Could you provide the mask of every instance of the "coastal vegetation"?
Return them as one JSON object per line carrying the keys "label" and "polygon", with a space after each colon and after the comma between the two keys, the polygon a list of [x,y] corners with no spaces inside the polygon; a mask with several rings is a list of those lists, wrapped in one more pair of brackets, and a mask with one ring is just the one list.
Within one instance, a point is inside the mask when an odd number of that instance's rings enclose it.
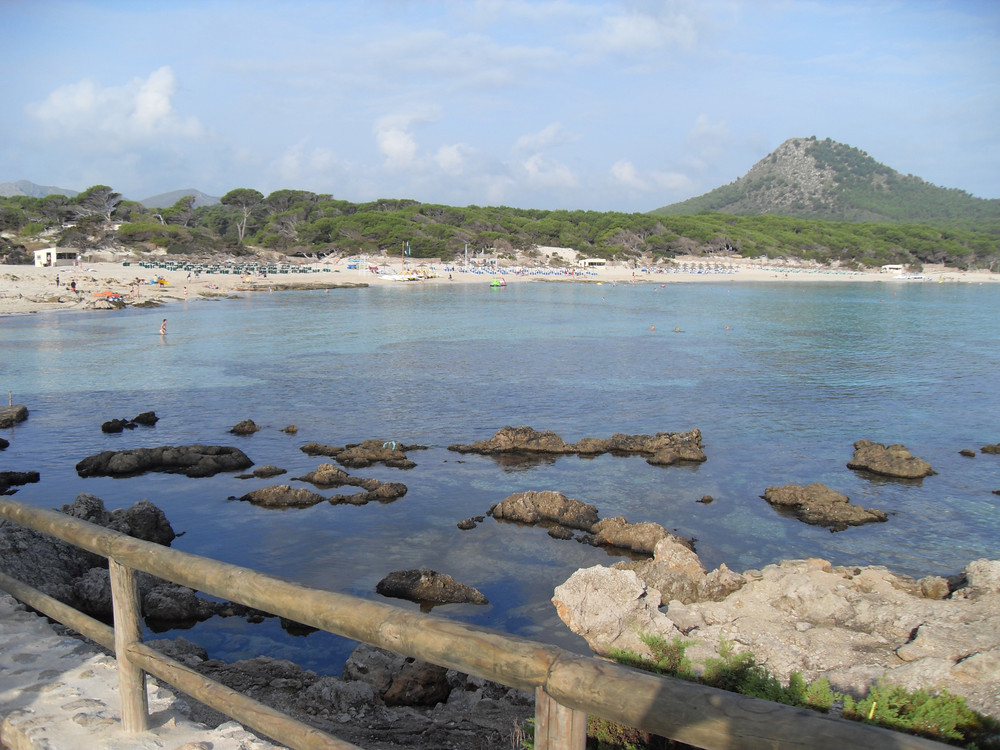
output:
{"label": "coastal vegetation", "polygon": [[[97,184],[78,194],[16,195],[0,198],[0,263],[31,263],[30,250],[53,245],[91,251],[152,251],[191,256],[219,253],[240,255],[263,250],[305,257],[398,254],[447,260],[482,254],[504,258],[541,256],[540,248],[569,248],[588,256],[623,262],[655,263],[686,255],[804,260],[856,269],[898,263],[917,271],[925,264],[1000,271],[1000,200],[983,200],[960,190],[940,188],[912,175],[902,175],[849,145],[813,138],[788,140],[737,181],[696,198],[646,213],[526,209],[501,206],[447,206],[394,197],[358,203],[304,190],[281,189],[266,196],[253,188],[236,188],[212,201],[198,191],[174,192],[145,203],[127,200],[107,186]],[[547,252],[546,263],[565,262],[557,253]]]}
{"label": "coastal vegetation", "polygon": [[[1000,746],[1000,723],[969,709],[963,698],[944,691],[937,693],[926,690],[910,691],[888,684],[876,684],[860,697],[833,690],[825,677],[808,683],[799,674],[794,672],[785,686],[748,652],[736,653],[731,644],[721,643],[720,655],[697,668],[685,654],[689,643],[679,637],[669,641],[659,636],[644,634],[641,638],[651,652],[649,658],[630,650],[615,650],[610,655],[618,662],[644,670],[788,705],[826,712],[835,710],[845,718],[865,722],[967,748],[982,750],[997,750]],[[603,750],[641,750],[673,747],[668,741],[597,717],[588,719],[588,746]]]}
{"label": "coastal vegetation", "polygon": [[685,215],[525,209],[477,206],[455,207],[398,199],[354,203],[306,191],[284,190],[267,195],[239,188],[230,200],[194,209],[189,195],[168,208],[154,209],[124,199],[111,208],[115,193],[105,186],[96,186],[73,198],[62,196],[0,198],[0,255],[6,263],[31,263],[30,250],[52,244],[89,251],[114,250],[164,251],[170,254],[197,255],[226,252],[241,255],[259,247],[297,256],[399,254],[406,245],[412,258],[454,259],[483,253],[503,257],[538,255],[538,246],[568,247],[589,256],[621,261],[662,262],[681,255],[795,258],[856,268],[896,263],[912,267],[940,263],[965,269],[1000,270],[1000,222],[970,221],[962,229],[926,224],[827,221],[767,215],[739,216],[719,212]]}

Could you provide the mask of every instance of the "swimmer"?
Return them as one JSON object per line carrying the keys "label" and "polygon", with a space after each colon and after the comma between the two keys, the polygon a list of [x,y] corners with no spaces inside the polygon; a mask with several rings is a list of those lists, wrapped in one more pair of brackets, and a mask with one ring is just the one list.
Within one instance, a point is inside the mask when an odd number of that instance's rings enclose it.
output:
{"label": "swimmer", "polygon": [[674,332],[676,333],[680,332],[679,326],[675,326]]}
{"label": "swimmer", "polygon": [[650,327],[649,331],[655,331],[655,325],[651,326]]}
{"label": "swimmer", "polygon": [[166,333],[166,329],[167,319],[163,319],[159,331],[160,335],[165,335]]}

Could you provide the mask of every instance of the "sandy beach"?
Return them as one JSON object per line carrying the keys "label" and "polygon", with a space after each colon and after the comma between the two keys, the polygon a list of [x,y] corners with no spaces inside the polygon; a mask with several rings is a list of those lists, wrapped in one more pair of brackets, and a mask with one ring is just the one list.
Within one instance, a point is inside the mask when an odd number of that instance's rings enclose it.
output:
{"label": "sandy beach", "polygon": [[[170,268],[173,262],[162,259],[141,263],[102,262],[52,268],[0,265],[0,315],[20,314],[50,310],[88,310],[106,306],[108,294],[118,295],[126,305],[163,304],[193,299],[297,289],[315,289],[383,285],[404,287],[422,284],[488,284],[495,278],[510,284],[533,282],[560,282],[606,284],[661,283],[859,282],[884,283],[891,285],[922,283],[998,283],[1000,275],[983,271],[969,272],[939,266],[926,268],[919,278],[898,278],[894,274],[851,271],[795,265],[765,265],[754,259],[718,260],[691,257],[677,259],[671,266],[634,267],[618,263],[596,268],[509,266],[494,270],[440,262],[427,265],[408,260],[404,269],[398,259],[384,259],[379,272],[350,265],[346,259],[328,259],[310,264],[286,265],[280,273],[240,272],[241,265],[229,260],[224,269],[195,272]],[[420,271],[420,280],[402,280],[400,271],[413,275]]]}

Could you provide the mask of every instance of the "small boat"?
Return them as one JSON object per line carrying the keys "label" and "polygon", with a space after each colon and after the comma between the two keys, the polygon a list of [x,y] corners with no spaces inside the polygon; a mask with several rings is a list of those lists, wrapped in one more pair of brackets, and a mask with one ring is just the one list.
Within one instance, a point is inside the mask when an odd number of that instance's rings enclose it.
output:
{"label": "small boat", "polygon": [[506,280],[502,277],[494,277],[490,282],[490,288],[501,288],[506,286]]}

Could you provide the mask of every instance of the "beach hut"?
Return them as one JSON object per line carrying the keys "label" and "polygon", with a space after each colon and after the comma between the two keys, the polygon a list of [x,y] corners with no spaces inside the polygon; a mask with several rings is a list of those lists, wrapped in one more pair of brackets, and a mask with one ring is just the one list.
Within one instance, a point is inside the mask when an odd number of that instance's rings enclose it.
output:
{"label": "beach hut", "polygon": [[34,266],[39,267],[70,266],[74,264],[78,258],[77,252],[71,251],[63,251],[53,247],[33,251],[34,253]]}

